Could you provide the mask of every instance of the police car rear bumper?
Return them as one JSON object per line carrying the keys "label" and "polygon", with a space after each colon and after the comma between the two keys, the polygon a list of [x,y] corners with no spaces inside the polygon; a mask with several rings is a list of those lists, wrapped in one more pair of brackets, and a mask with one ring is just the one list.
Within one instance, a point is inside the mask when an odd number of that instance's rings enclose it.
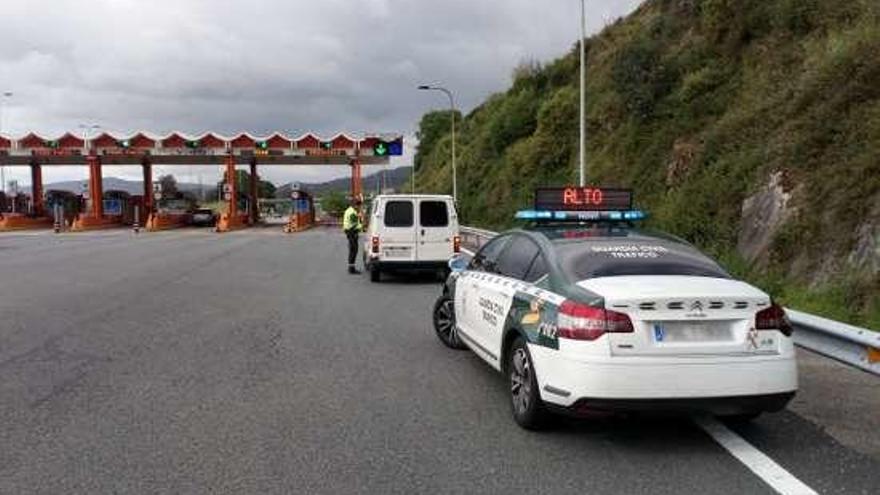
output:
{"label": "police car rear bumper", "polygon": [[716,397],[689,399],[608,399],[582,398],[576,401],[573,405],[563,408],[563,412],[575,415],[589,415],[600,413],[642,412],[661,413],[692,414],[706,413],[716,415],[738,415],[765,412],[774,412],[783,409],[794,396],[796,392],[792,391],[783,393],[747,396],[727,397]]}
{"label": "police car rear bumper", "polygon": [[681,359],[633,357],[597,357],[593,359],[573,358],[556,350],[534,345],[529,345],[542,399],[548,404],[567,408],[617,411],[626,410],[639,410],[703,412],[718,414],[737,414],[779,410],[791,399],[798,387],[796,365],[794,355],[700,358]]}

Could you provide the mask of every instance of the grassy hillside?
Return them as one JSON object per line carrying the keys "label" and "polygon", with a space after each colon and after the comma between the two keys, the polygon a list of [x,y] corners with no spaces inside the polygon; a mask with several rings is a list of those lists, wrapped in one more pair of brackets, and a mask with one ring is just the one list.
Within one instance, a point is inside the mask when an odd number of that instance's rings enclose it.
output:
{"label": "grassy hillside", "polygon": [[[368,173],[362,177],[362,185],[366,193],[371,193],[382,188],[383,184],[386,188],[399,190],[411,182],[411,167],[405,166],[391,169],[374,171],[372,166],[366,169]],[[318,196],[331,191],[349,194],[351,185],[350,178],[345,177],[318,183],[300,183],[301,188]],[[276,197],[289,199],[292,185],[288,183],[278,187]]]}
{"label": "grassy hillside", "polygon": [[[650,225],[685,237],[720,258],[731,270],[765,287],[789,305],[880,328],[880,52],[880,4],[875,0],[650,0],[588,41],[588,176],[591,183],[635,188],[639,204],[652,214]],[[511,225],[513,211],[529,204],[534,186],[576,182],[578,121],[577,47],[565,56],[547,63],[526,63],[515,69],[511,88],[492,96],[460,122],[458,167],[461,209],[466,223],[497,228]],[[420,130],[421,144],[415,161],[419,190],[450,192],[448,112],[425,114]]]}

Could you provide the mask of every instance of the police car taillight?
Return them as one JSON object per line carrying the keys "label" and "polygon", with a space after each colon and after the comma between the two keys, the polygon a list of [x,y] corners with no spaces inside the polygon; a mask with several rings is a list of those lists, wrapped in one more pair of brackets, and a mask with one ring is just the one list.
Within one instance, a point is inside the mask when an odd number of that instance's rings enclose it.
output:
{"label": "police car taillight", "polygon": [[630,333],[634,331],[631,320],[626,314],[595,307],[569,300],[565,300],[559,308],[557,318],[557,337],[578,340],[595,340],[607,333]]}
{"label": "police car taillight", "polygon": [[783,308],[775,303],[769,307],[758,312],[755,318],[755,328],[758,330],[778,330],[786,336],[791,336],[793,332],[793,328],[787,317]]}
{"label": "police car taillight", "polygon": [[372,236],[371,241],[371,252],[374,254],[378,254],[380,245],[378,244],[380,243],[379,236]]}
{"label": "police car taillight", "polygon": [[454,236],[453,239],[453,252],[456,253],[460,253],[461,247],[461,240],[460,236]]}

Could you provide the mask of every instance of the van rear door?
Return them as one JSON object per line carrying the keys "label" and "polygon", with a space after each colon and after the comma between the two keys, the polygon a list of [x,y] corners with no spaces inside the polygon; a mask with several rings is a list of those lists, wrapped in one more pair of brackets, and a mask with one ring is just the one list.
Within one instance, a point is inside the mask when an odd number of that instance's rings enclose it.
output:
{"label": "van rear door", "polygon": [[383,225],[377,230],[380,238],[380,256],[383,261],[413,261],[417,259],[416,242],[415,206],[413,199],[399,198],[385,200],[381,221]]}
{"label": "van rear door", "polygon": [[418,260],[423,261],[446,261],[453,255],[453,221],[448,202],[444,199],[420,199],[418,207],[419,224],[418,229]]}

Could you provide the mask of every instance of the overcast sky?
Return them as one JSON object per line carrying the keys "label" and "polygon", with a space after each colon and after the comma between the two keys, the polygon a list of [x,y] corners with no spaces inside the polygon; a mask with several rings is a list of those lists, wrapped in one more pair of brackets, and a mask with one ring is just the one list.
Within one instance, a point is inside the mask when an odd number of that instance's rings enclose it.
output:
{"label": "overcast sky", "polygon": [[[309,130],[327,136],[340,132],[400,132],[411,136],[423,112],[447,105],[442,94],[415,91],[420,83],[442,84],[452,90],[465,113],[491,94],[509,86],[511,70],[522,60],[548,60],[564,54],[578,38],[579,1],[573,0],[2,0],[0,19],[0,92],[13,91],[12,98],[3,98],[2,133],[16,137],[33,130],[45,135],[56,135],[88,123],[119,134],[144,129],[155,133],[215,131],[224,134],[246,131],[261,135],[277,130],[296,135]],[[588,31],[593,32],[636,7],[640,0],[586,0]],[[276,182],[309,181],[345,174],[345,168],[327,170],[311,167],[271,171],[268,178]],[[85,168],[66,168],[44,172],[46,181],[87,177]],[[139,177],[139,170],[108,167],[104,176]],[[184,180],[198,173],[165,166]],[[200,172],[207,182],[220,173],[203,167]],[[24,169],[6,175],[28,182]],[[392,165],[410,165],[409,155]]]}

